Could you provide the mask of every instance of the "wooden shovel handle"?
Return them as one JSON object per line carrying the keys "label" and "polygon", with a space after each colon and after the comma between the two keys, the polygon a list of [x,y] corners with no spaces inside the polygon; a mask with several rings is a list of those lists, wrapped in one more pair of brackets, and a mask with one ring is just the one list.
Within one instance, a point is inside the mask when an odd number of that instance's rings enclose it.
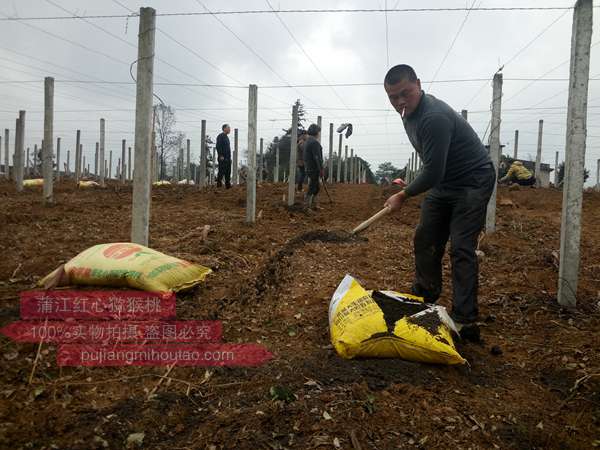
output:
{"label": "wooden shovel handle", "polygon": [[357,234],[362,231],[369,227],[370,225],[383,217],[391,212],[391,208],[386,206],[386,207],[381,210],[377,213],[368,219],[363,222],[355,228],[353,229],[352,234]]}

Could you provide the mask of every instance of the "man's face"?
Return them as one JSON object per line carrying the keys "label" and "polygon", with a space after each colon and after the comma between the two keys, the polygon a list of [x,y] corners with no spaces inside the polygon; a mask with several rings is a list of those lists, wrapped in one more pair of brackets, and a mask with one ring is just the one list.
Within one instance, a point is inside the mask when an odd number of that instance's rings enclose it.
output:
{"label": "man's face", "polygon": [[421,86],[419,78],[414,83],[406,79],[392,85],[384,83],[384,87],[391,103],[395,110],[403,116],[411,114],[418,106],[421,96]]}
{"label": "man's face", "polygon": [[228,125],[227,128],[226,126],[224,130],[223,130],[225,134],[228,134],[226,135],[230,134],[231,129],[230,128]]}

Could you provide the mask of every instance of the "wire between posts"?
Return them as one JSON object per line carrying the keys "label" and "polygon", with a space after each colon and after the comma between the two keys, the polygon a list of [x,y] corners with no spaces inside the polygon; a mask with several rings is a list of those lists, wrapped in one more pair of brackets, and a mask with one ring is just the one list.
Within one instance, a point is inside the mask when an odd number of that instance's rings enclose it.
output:
{"label": "wire between posts", "polygon": [[[132,70],[134,65],[138,63],[139,59],[135,59],[130,65],[129,69],[130,75],[133,81],[137,84],[137,81],[133,74]],[[163,100],[156,94],[153,89],[153,96],[157,98],[161,104],[162,106],[167,107]],[[154,58],[154,53],[153,55],[142,58],[140,59],[145,59]]]}
{"label": "wire between posts", "polygon": [[[272,14],[276,12],[282,14],[313,14],[336,13],[392,13],[396,12],[419,13],[451,12],[472,11],[496,12],[517,11],[558,11],[573,10],[575,7],[526,7],[478,7],[474,8],[462,7],[422,8],[396,8],[392,9],[384,8],[359,8],[353,9],[349,8],[341,9],[285,9],[273,11],[269,10],[235,10],[231,11],[189,12],[157,13],[156,16],[166,17],[189,16],[226,15]],[[89,15],[69,16],[46,16],[12,17],[0,18],[0,21],[21,21],[44,20],[87,19],[103,19],[120,18],[139,17],[139,12],[128,14]],[[600,8],[600,6],[593,6],[593,8]]]}

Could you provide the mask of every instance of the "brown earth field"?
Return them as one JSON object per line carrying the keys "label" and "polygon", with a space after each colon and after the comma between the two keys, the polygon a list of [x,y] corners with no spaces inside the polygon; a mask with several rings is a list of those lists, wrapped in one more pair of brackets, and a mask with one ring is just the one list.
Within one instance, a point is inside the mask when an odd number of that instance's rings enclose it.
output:
{"label": "brown earth field", "polygon": [[[0,336],[0,449],[118,449],[127,447],[153,449],[442,449],[588,449],[600,446],[600,193],[584,194],[580,273],[577,311],[565,311],[556,304],[562,192],[553,190],[499,188],[498,232],[484,237],[479,246],[486,253],[480,268],[480,306],[484,344],[456,343],[468,365],[442,366],[395,360],[343,360],[330,345],[328,307],[332,294],[346,273],[352,274],[367,288],[409,291],[414,272],[412,238],[419,215],[419,199],[411,199],[400,213],[385,218],[363,233],[366,240],[332,241],[314,230],[347,231],[380,209],[390,191],[371,185],[328,185],[333,204],[322,191],[319,211],[308,213],[299,207],[288,209],[282,201],[285,185],[258,185],[257,222],[254,226],[244,224],[246,195],[243,185],[228,191],[188,186],[170,186],[153,189],[149,247],[214,269],[200,288],[177,295],[177,319],[222,320],[224,343],[262,343],[275,356],[260,367],[243,368],[167,367],[57,367],[55,344],[20,344]],[[32,288],[39,279],[86,248],[96,244],[130,240],[131,187],[111,184],[105,189],[77,190],[70,181],[55,185],[55,206],[44,206],[40,187],[17,194],[12,183],[1,181],[0,190],[0,327],[19,319],[19,292]],[[444,257],[445,285],[440,304],[451,307],[450,261]],[[144,433],[140,444],[127,441],[133,433]],[[204,241],[201,228],[210,224],[211,232]]]}

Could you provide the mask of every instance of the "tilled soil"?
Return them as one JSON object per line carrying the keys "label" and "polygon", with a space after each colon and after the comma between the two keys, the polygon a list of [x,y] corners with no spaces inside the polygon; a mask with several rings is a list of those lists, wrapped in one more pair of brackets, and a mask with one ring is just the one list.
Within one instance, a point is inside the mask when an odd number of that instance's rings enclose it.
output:
{"label": "tilled soil", "polygon": [[[156,449],[385,449],[408,448],[588,449],[600,443],[600,194],[585,193],[577,312],[561,310],[556,301],[562,192],[551,190],[499,190],[499,198],[512,200],[498,206],[498,230],[481,241],[480,305],[484,345],[458,343],[459,351],[470,363],[462,367],[435,366],[396,360],[342,360],[330,346],[327,314],[330,297],[345,274],[354,275],[367,289],[409,291],[413,275],[412,236],[419,217],[418,199],[410,200],[401,213],[385,218],[355,239],[347,232],[380,209],[388,193],[373,186],[329,186],[333,205],[323,196],[316,213],[281,204],[286,187],[264,184],[257,188],[260,219],[254,227],[244,223],[245,190],[240,186],[227,191],[181,186],[153,189],[150,247],[212,268],[214,272],[199,289],[178,296],[178,319],[221,319],[225,342],[259,342],[276,355],[272,361],[258,368],[203,368],[175,367],[165,379],[166,368],[57,368],[55,346],[43,344],[31,385],[28,381],[39,345],[15,343],[0,336],[0,449],[121,449],[132,433],[144,433],[142,447]],[[79,252],[95,244],[130,240],[131,187],[112,185],[104,190],[78,190],[66,181],[56,186],[56,205],[44,208],[40,188],[16,194],[12,184],[0,181],[0,327],[19,319],[18,293]],[[451,290],[448,257],[444,262],[445,287],[440,303],[450,308]],[[272,399],[272,390],[287,393],[284,399]],[[202,237],[205,224],[212,228],[207,240]]]}

